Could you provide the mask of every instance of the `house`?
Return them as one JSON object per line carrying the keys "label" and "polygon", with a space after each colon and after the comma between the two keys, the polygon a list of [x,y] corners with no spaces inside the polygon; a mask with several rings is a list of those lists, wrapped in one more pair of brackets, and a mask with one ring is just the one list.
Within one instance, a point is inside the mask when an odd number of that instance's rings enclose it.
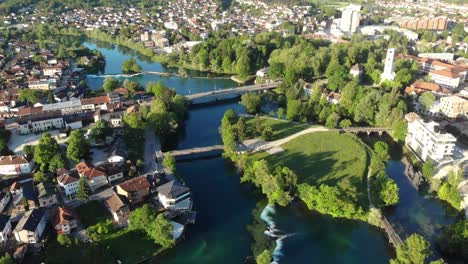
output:
{"label": "house", "polygon": [[11,224],[10,217],[9,215],[0,214],[0,244],[2,244],[7,241],[8,237],[11,233],[11,228],[12,228]]}
{"label": "house", "polygon": [[127,147],[124,141],[120,139],[112,146],[109,157],[108,156],[107,161],[111,163],[122,164],[125,162],[127,155]]}
{"label": "house", "polygon": [[56,75],[61,75],[62,73],[62,68],[60,67],[47,67],[43,69],[43,73],[45,77],[46,76],[52,77]]}
{"label": "house", "polygon": [[159,202],[167,209],[182,210],[189,210],[192,205],[190,194],[190,189],[186,187],[182,186],[173,180],[162,185],[157,188]]}
{"label": "house", "polygon": [[0,175],[17,175],[31,173],[34,167],[34,162],[32,159],[25,156],[11,155],[7,156],[0,156]]}
{"label": "house", "polygon": [[355,78],[360,78],[360,75],[361,77],[363,71],[361,66],[358,64],[356,64],[351,67],[353,68],[351,68],[349,73]]}
{"label": "house", "polygon": [[256,76],[260,78],[265,78],[267,76],[269,68],[267,67],[265,68],[263,68],[259,70],[256,72]]}
{"label": "house", "polygon": [[49,207],[58,204],[57,194],[55,186],[49,183],[41,182],[36,186],[38,197],[39,205],[42,207]]}
{"label": "house", "polygon": [[108,186],[107,176],[106,172],[101,168],[96,168],[92,165],[89,164],[85,162],[81,162],[76,165],[76,168],[80,176],[86,178],[88,184],[90,188],[93,192],[98,189],[104,186]]}
{"label": "house", "polygon": [[5,191],[1,191],[0,194],[0,214],[4,210],[10,201],[11,199],[11,195],[10,193]]}
{"label": "house", "polygon": [[87,111],[106,110],[106,104],[110,102],[110,100],[108,96],[106,95],[104,96],[95,97],[91,98],[81,99],[82,110]]}
{"label": "house", "polygon": [[330,92],[327,97],[327,102],[330,104],[338,104],[341,98],[341,94],[334,92]]}
{"label": "house", "polygon": [[13,183],[10,187],[10,194],[11,192],[14,207],[14,211],[19,212],[26,210],[32,209],[37,207],[37,196],[32,179],[27,181],[23,181],[21,182],[17,181]]}
{"label": "house", "polygon": [[105,205],[108,210],[112,215],[114,220],[117,222],[122,222],[127,220],[130,214],[130,209],[128,204],[128,200],[123,196],[113,193],[109,198],[105,200]]}
{"label": "house", "polygon": [[405,95],[418,95],[418,96],[425,92],[430,92],[434,94],[436,96],[443,96],[451,94],[450,90],[444,88],[437,84],[420,81],[415,81],[414,83],[409,86],[405,88]]}
{"label": "house", "polygon": [[28,84],[29,89],[38,90],[40,90],[47,91],[51,89],[51,85],[49,81],[30,81]]}
{"label": "house", "polygon": [[118,185],[116,190],[118,194],[125,196],[131,204],[137,204],[143,201],[148,197],[150,193],[150,189],[151,185],[145,176],[140,176],[126,181]]}
{"label": "house", "polygon": [[456,139],[453,135],[442,130],[439,124],[433,121],[429,122],[424,122],[420,116],[414,113],[410,113],[405,116],[408,122],[408,131],[406,139],[406,146],[416,154],[422,161],[432,160],[437,163],[453,160],[451,157],[454,151]]}
{"label": "house", "polygon": [[79,180],[77,177],[72,176],[68,173],[64,173],[59,175],[56,179],[59,187],[62,188],[65,194],[69,199],[73,198],[78,190]]}
{"label": "house", "polygon": [[75,214],[71,209],[64,207],[59,207],[54,209],[51,213],[51,221],[52,225],[57,233],[60,234],[70,234],[72,229],[73,229],[77,228],[78,224],[78,222],[77,218]]}
{"label": "house", "polygon": [[46,226],[47,221],[45,215],[45,211],[41,209],[33,209],[26,212],[20,220],[14,230],[14,234],[17,241],[19,242],[31,244],[40,242]]}
{"label": "house", "polygon": [[104,164],[98,167],[103,168],[107,175],[107,180],[109,184],[116,184],[114,183],[118,182],[123,179],[124,175],[123,174],[123,169],[120,165],[112,163],[113,164]]}

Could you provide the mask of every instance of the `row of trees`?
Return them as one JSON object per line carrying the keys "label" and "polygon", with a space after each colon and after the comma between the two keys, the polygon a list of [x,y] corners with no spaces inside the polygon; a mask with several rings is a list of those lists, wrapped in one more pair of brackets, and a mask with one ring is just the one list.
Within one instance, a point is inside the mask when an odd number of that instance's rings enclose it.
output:
{"label": "row of trees", "polygon": [[371,176],[370,180],[371,188],[371,194],[372,200],[374,205],[379,208],[396,205],[398,203],[399,199],[398,187],[394,180],[387,175],[385,171],[385,164],[389,158],[389,147],[387,143],[382,141],[378,141],[374,143],[374,146],[370,166]]}

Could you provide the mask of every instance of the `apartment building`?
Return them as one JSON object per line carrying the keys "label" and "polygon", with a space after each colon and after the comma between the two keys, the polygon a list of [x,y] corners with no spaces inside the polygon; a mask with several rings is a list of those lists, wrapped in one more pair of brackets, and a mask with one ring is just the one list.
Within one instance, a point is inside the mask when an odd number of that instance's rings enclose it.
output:
{"label": "apartment building", "polygon": [[468,114],[468,100],[465,99],[454,95],[455,96],[444,97],[440,99],[439,110],[439,111],[447,117],[453,119],[460,117],[466,117]]}

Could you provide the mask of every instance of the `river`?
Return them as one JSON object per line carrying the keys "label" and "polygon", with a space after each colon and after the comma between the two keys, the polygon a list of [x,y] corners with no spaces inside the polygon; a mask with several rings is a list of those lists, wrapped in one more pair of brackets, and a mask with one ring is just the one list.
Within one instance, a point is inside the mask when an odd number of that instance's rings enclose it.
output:
{"label": "river", "polygon": [[[247,256],[251,255],[250,247],[252,242],[246,226],[254,221],[252,211],[262,197],[251,186],[239,183],[239,172],[221,157],[177,163],[177,170],[191,188],[197,213],[197,223],[189,227],[185,239],[178,246],[154,260],[154,263],[180,264],[184,263],[223,264],[238,264],[243,262]],[[282,247],[277,249],[280,264],[317,263],[387,263],[394,253],[382,231],[363,222],[332,218],[309,211],[300,203],[296,203],[286,208],[275,208],[270,217],[276,228],[290,235],[282,241]],[[453,222],[454,218],[441,203],[433,199],[427,199],[413,188],[403,174],[404,168],[400,161],[389,161],[387,168],[388,175],[395,179],[400,189],[400,204],[386,214],[400,234],[404,236],[418,231],[433,241],[435,236],[443,225]],[[237,103],[227,103],[220,105],[210,106],[190,110],[183,135],[174,148],[181,149],[213,145],[222,143],[218,129],[224,112],[231,107],[238,112],[245,112],[244,108]],[[141,75],[132,79],[144,84],[149,81],[161,80],[167,85],[176,89],[178,93],[186,94],[190,91],[203,91],[235,86],[233,81],[171,77],[160,77],[153,75]],[[122,61],[136,54],[117,47],[101,47],[95,43],[85,42],[85,46],[99,49],[107,58],[105,74],[119,74]],[[144,70],[166,71],[159,63],[152,63],[136,58]],[[86,79],[91,87],[98,88],[102,77]]]}

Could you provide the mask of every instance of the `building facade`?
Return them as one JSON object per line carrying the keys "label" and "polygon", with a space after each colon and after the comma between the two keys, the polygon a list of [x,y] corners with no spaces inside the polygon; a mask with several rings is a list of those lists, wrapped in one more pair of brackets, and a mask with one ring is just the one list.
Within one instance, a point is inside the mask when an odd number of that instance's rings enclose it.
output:
{"label": "building facade", "polygon": [[34,161],[31,159],[24,156],[21,156],[11,155],[9,156],[1,156],[0,159],[0,175],[17,175],[31,173],[34,167]]}
{"label": "building facade", "polygon": [[465,99],[457,96],[450,96],[446,97],[442,97],[440,100],[439,109],[442,114],[443,114],[447,117],[453,119],[460,117],[466,117],[468,114],[468,100]]}
{"label": "building facade", "polygon": [[433,121],[425,123],[418,115],[411,113],[413,117],[408,122],[408,131],[406,139],[406,145],[424,161],[431,160],[435,161],[436,163],[443,162],[447,160],[450,160],[455,148],[456,138],[452,135],[441,130],[438,123]]}

